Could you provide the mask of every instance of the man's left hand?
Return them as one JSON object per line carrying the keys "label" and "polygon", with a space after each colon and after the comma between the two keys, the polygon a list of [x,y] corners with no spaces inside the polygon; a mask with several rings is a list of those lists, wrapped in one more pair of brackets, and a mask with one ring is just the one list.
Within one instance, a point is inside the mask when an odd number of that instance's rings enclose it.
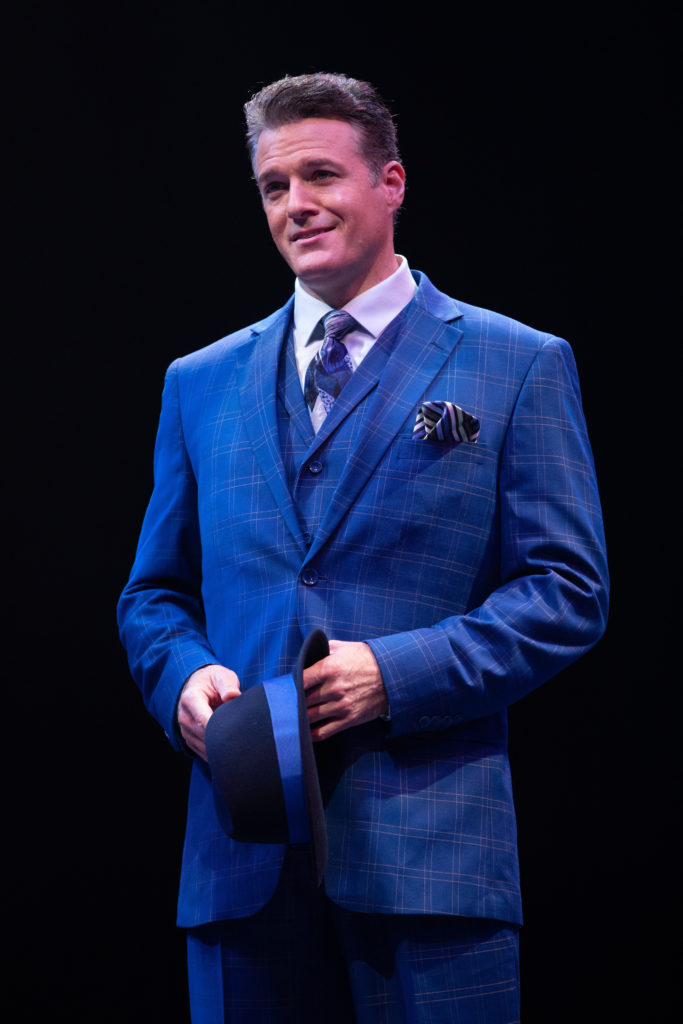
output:
{"label": "man's left hand", "polygon": [[317,741],[326,739],[338,732],[375,719],[389,710],[388,700],[378,665],[370,646],[362,642],[347,642],[330,640],[330,655],[304,671],[303,677],[309,721],[313,740]]}

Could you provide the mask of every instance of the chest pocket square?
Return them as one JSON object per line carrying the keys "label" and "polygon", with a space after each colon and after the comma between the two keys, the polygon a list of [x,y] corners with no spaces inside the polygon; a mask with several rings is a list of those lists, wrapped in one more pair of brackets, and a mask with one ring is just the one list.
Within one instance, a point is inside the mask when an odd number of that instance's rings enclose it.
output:
{"label": "chest pocket square", "polygon": [[412,437],[417,440],[444,441],[459,444],[463,442],[475,443],[479,437],[480,425],[477,419],[452,402],[444,401],[429,401],[422,404],[418,411]]}

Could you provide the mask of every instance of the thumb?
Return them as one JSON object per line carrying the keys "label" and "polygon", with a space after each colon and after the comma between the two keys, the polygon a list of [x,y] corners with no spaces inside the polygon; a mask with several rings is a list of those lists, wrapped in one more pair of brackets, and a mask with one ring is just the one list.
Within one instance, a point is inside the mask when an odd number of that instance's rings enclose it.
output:
{"label": "thumb", "polygon": [[217,665],[213,667],[212,682],[222,704],[240,695],[241,694],[239,679],[235,672],[223,666]]}
{"label": "thumb", "polygon": [[342,649],[348,645],[349,641],[343,641],[335,639],[329,639],[329,645],[330,655]]}

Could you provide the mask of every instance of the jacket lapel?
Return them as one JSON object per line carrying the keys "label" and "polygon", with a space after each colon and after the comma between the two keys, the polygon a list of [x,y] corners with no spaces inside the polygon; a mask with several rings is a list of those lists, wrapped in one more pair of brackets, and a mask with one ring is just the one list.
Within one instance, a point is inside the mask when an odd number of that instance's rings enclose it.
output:
{"label": "jacket lapel", "polygon": [[[409,416],[413,413],[431,382],[442,368],[463,335],[463,331],[450,322],[462,316],[454,300],[435,290],[428,279],[421,275],[420,287],[413,300],[400,315],[396,332],[390,326],[386,332],[392,350],[377,380],[370,372],[365,381],[360,381],[359,394],[351,393],[346,401],[351,408],[374,387],[374,393],[369,397],[360,436],[342,474],[332,500],[324,516],[308,556],[314,556],[351,506]],[[345,395],[363,368],[363,362],[338,401],[339,417],[336,405],[321,428],[308,456],[350,410],[344,405]]]}
{"label": "jacket lapel", "polygon": [[303,552],[305,548],[298,517],[288,487],[280,450],[276,403],[278,368],[281,349],[290,325],[293,300],[290,300],[284,307],[266,320],[253,326],[251,339],[240,348],[236,355],[236,374],[244,427],[267,484],[290,531]]}
{"label": "jacket lapel", "polygon": [[[346,465],[308,556],[315,555],[351,506],[427,388],[451,354],[463,333],[453,322],[462,315],[454,300],[436,290],[425,276],[415,273],[419,287],[414,299],[378,341],[349,382],[309,448],[307,459],[323,444],[338,425],[362,400],[367,398],[363,429],[352,454]],[[288,527],[304,554],[306,549],[298,516],[289,491],[280,450],[277,416],[278,365],[282,346],[290,326],[293,302],[291,298],[286,305],[266,320],[252,326],[252,338],[236,353],[236,371],[244,426],[265,479]],[[383,340],[391,348],[388,357],[379,350]]]}
{"label": "jacket lapel", "polygon": [[315,435],[308,410],[304,399],[294,352],[294,347],[291,341],[291,330],[287,330],[287,337],[280,358],[282,367],[278,373],[278,399],[282,404],[290,421],[293,425],[300,438],[302,444],[308,447]]}
{"label": "jacket lapel", "polygon": [[388,346],[387,331],[383,336],[376,342],[360,364],[336,400],[333,407],[324,420],[316,434],[312,434],[312,440],[306,458],[310,458],[318,448],[322,446],[341,423],[369,393],[377,385],[387,360],[387,354],[382,343],[383,338]]}

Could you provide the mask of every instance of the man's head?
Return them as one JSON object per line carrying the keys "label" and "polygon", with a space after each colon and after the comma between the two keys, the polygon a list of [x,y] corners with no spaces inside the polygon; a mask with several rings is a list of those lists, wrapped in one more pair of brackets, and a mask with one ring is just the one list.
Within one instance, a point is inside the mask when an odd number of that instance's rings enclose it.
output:
{"label": "man's head", "polygon": [[285,125],[311,118],[331,119],[348,123],[360,130],[361,152],[375,179],[386,163],[400,160],[395,124],[388,108],[372,85],[340,74],[314,73],[281,79],[263,88],[246,103],[244,108],[247,126],[247,145],[253,167],[259,138],[264,129],[276,129]]}
{"label": "man's head", "polygon": [[371,86],[341,76],[317,74],[279,81],[263,90],[246,105],[249,143],[253,166],[273,240],[281,254],[306,289],[337,308],[387,277],[396,269],[393,241],[394,217],[403,200],[405,175],[397,156],[395,129],[388,111]]}

